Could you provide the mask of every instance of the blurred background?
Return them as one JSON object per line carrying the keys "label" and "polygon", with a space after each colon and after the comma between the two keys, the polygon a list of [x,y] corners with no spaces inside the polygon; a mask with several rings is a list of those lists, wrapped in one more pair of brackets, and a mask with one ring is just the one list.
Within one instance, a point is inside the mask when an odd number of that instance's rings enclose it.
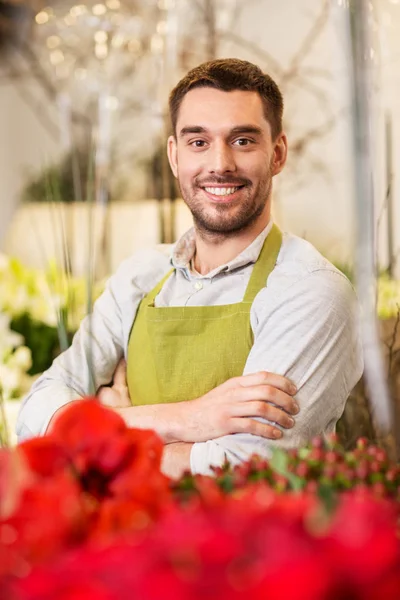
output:
{"label": "blurred background", "polygon": [[[278,225],[310,241],[354,281],[357,213],[355,200],[352,89],[349,8],[347,0],[186,0],[111,0],[76,3],[9,0],[0,2],[0,383],[10,422],[14,420],[19,400],[33,380],[69,342],[81,319],[120,262],[139,248],[174,242],[191,224],[190,214],[181,201],[166,159],[165,146],[169,131],[167,106],[168,92],[189,69],[208,59],[236,56],[256,63],[279,83],[285,99],[285,127],[289,140],[289,163],[275,183],[273,213]],[[400,0],[376,0],[365,3],[368,10],[368,61],[371,68],[370,126],[373,138],[372,161],[374,264],[375,273],[374,300],[385,375],[393,402],[400,402],[400,231],[399,186],[396,167],[400,157]],[[359,435],[377,436],[366,387],[362,381],[351,397],[339,430],[349,446]],[[3,425],[3,441],[8,436]]]}

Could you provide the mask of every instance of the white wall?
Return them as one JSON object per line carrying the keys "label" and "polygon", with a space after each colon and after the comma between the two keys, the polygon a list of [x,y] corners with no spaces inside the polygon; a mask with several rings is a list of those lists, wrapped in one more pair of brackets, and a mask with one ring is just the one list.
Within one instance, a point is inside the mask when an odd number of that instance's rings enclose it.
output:
{"label": "white wall", "polygon": [[[0,244],[1,244],[12,216],[15,203],[15,193],[12,179],[13,171],[11,164],[12,153],[10,151],[11,137],[9,129],[9,123],[8,119],[10,112],[10,94],[4,91],[0,93],[0,132],[1,136],[0,151]],[[18,176],[15,172],[14,177]]]}
{"label": "white wall", "polygon": [[[160,236],[159,232],[158,203],[150,200],[136,203],[117,202],[111,205],[107,214],[99,207],[90,212],[86,203],[61,206],[48,205],[44,203],[31,203],[22,205],[14,216],[13,222],[3,244],[6,253],[12,256],[18,256],[23,263],[38,268],[44,268],[53,257],[61,264],[63,263],[63,230],[68,243],[73,268],[76,275],[86,275],[89,253],[89,223],[92,222],[93,236],[92,240],[98,276],[103,277],[115,270],[123,259],[142,248],[154,246],[159,243]],[[107,252],[102,249],[102,237],[105,231],[107,238]]]}
{"label": "white wall", "polygon": [[[4,240],[14,214],[18,207],[20,198],[20,193],[28,174],[42,168],[47,164],[57,160],[60,152],[60,146],[57,138],[52,138],[43,126],[38,118],[38,111],[48,110],[42,98],[42,104],[31,106],[25,102],[19,92],[19,88],[13,85],[2,83],[0,90],[0,232],[0,250],[4,245]],[[29,82],[23,85],[34,98],[37,93],[37,85]]]}

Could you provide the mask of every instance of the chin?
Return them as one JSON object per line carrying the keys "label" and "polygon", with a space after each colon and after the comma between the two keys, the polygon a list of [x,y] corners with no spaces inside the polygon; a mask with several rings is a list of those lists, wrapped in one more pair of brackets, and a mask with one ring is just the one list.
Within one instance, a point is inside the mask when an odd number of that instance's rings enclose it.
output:
{"label": "chin", "polygon": [[246,221],[224,220],[213,220],[198,219],[194,219],[197,228],[203,231],[211,234],[232,235],[236,234],[249,228],[255,221]]}

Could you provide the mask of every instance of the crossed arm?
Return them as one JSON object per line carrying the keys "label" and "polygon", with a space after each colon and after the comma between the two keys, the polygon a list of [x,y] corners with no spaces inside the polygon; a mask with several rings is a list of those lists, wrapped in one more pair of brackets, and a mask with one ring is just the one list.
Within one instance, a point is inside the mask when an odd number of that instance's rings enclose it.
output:
{"label": "crossed arm", "polygon": [[[145,406],[132,406],[126,382],[126,362],[121,360],[114,375],[112,387],[102,387],[97,394],[100,402],[118,412],[129,426],[155,430],[165,442],[162,469],[169,477],[178,477],[186,470],[190,470],[190,454],[193,443],[206,441],[237,433],[250,433],[268,439],[279,439],[282,435],[282,431],[274,425],[256,420],[262,418],[288,429],[294,426],[292,415],[298,414],[299,408],[293,397],[297,388],[286,378],[266,372],[261,372],[231,379],[197,399],[173,404],[164,404]],[[61,408],[54,416],[49,426],[49,430],[62,410]]]}
{"label": "crossed arm", "polygon": [[230,379],[201,397],[194,400],[171,404],[164,404],[148,406],[132,406],[126,382],[126,361],[121,361],[115,373],[112,387],[103,387],[99,392],[99,399],[104,405],[114,408],[130,426],[153,429],[160,435],[166,444],[163,457],[163,471],[172,477],[179,477],[183,471],[190,469],[190,454],[193,443],[216,439],[229,434],[248,433],[268,439],[279,439],[282,435],[282,431],[274,425],[255,419],[262,418],[288,429],[294,426],[292,415],[299,413],[299,408],[293,397],[297,388],[287,379],[279,375],[263,372]]}
{"label": "crossed arm", "polygon": [[[208,465],[246,460],[253,452],[268,457],[272,447],[278,445],[284,448],[299,447],[313,436],[334,431],[336,423],[343,411],[346,399],[362,373],[363,365],[355,296],[348,281],[335,272],[323,273],[314,272],[286,290],[284,298],[275,297],[269,311],[258,310],[259,320],[253,322],[255,342],[248,358],[243,376],[229,380],[203,396],[190,402],[152,407],[136,407],[123,409],[126,420],[137,427],[142,418],[160,433],[166,443],[163,469],[171,475],[178,475],[182,469],[189,468],[194,472],[208,472]],[[266,295],[262,292],[254,302],[264,303]],[[297,385],[297,392],[290,388],[290,380]],[[301,410],[294,405],[294,392]],[[290,418],[296,414],[296,425]]]}

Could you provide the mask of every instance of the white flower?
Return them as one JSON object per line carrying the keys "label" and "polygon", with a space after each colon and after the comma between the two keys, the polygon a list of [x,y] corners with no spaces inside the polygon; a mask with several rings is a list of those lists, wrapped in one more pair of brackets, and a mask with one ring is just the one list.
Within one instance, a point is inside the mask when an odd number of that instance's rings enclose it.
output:
{"label": "white flower", "polygon": [[5,355],[15,348],[24,343],[24,337],[19,334],[12,331],[9,326],[10,324],[10,317],[4,314],[5,313],[0,313],[0,360],[4,360]]}
{"label": "white flower", "polygon": [[[68,276],[56,265],[55,261],[50,262],[46,271],[24,267],[16,258],[7,258],[0,254],[0,285],[1,289],[0,302],[0,310],[12,317],[17,317],[26,312],[32,320],[39,321],[51,327],[57,327],[61,313],[66,317],[69,330],[74,331],[79,327],[80,322],[87,312],[87,283],[85,278],[74,278]],[[98,298],[104,287],[104,282],[95,284],[93,291],[93,299]]]}
{"label": "white flower", "polygon": [[9,362],[10,365],[22,371],[26,372],[31,368],[32,364],[32,358],[31,351],[28,347],[24,346],[19,346],[11,356]]}
{"label": "white flower", "polygon": [[30,387],[30,378],[26,372],[30,369],[32,362],[30,349],[21,345],[25,342],[23,336],[10,330],[10,317],[0,313],[0,384],[3,396],[6,401],[22,395]]}
{"label": "white flower", "polygon": [[6,364],[0,364],[0,378],[3,395],[6,400],[10,399],[16,396],[18,393],[20,381],[20,373],[18,369],[9,368]]}

